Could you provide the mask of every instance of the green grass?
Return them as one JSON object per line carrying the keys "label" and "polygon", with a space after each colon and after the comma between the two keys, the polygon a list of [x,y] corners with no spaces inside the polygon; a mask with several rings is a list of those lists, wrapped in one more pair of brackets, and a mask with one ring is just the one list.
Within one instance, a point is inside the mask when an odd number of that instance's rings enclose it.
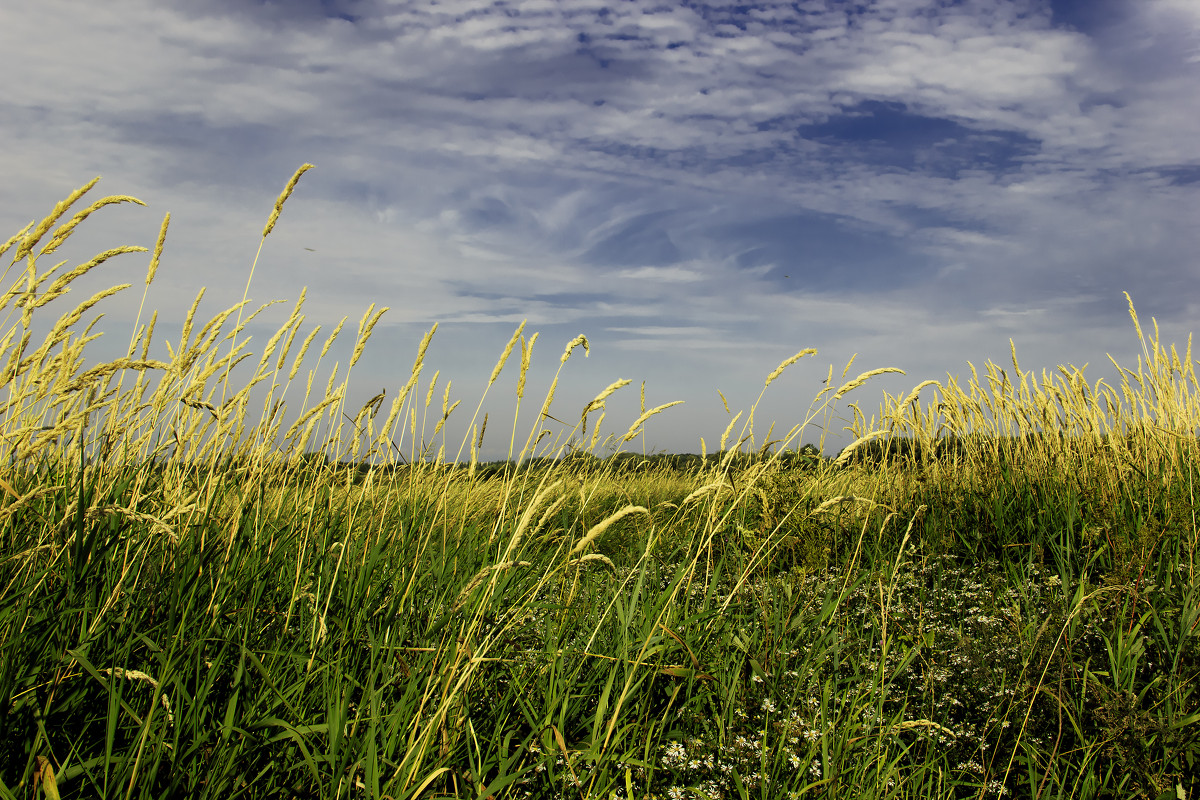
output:
{"label": "green grass", "polygon": [[[805,419],[774,443],[734,416],[717,450],[697,458],[594,457],[598,397],[563,438],[511,430],[512,458],[499,465],[474,460],[483,420],[477,412],[461,466],[443,435],[451,400],[431,412],[437,378],[421,383],[424,346],[394,404],[345,409],[348,375],[319,375],[321,336],[306,350],[300,304],[263,354],[245,356],[241,306],[186,328],[165,362],[148,359],[153,325],[137,325],[125,360],[92,366],[85,358],[88,329],[69,311],[34,348],[35,310],[64,286],[35,262],[50,254],[68,203],[8,243],[19,276],[2,302],[13,325],[4,346],[0,548],[0,797],[780,798],[1195,797],[1200,766],[1200,582],[1196,574],[1197,386],[1192,360],[1141,336],[1147,360],[1123,374],[1119,393],[1064,367],[1059,377],[988,368],[965,388],[936,386],[932,402],[887,397],[870,422],[854,406],[856,443],[834,460],[815,457],[800,435],[862,381],[828,382]],[[511,353],[520,353],[519,398],[535,342],[518,330],[487,385],[491,390]],[[313,370],[299,408],[285,411],[286,386]],[[378,316],[371,309],[360,322],[354,352],[360,353]],[[541,413],[571,420],[551,389]]]}

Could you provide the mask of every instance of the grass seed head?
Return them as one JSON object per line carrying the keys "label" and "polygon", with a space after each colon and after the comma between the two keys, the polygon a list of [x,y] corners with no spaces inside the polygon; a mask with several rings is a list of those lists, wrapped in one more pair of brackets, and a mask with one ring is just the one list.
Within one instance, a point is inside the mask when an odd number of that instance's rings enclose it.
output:
{"label": "grass seed head", "polygon": [[590,553],[581,557],[568,561],[566,567],[576,566],[580,566],[585,563],[592,561],[598,561],[606,566],[615,573],[616,568],[613,562],[608,557],[601,554],[594,553]]}
{"label": "grass seed head", "polygon": [[0,245],[0,255],[2,255],[10,249],[19,241],[23,240],[30,230],[34,226],[36,221],[32,221],[20,230],[2,245]]}
{"label": "grass seed head", "polygon": [[833,400],[836,400],[843,396],[850,391],[859,387],[872,377],[882,374],[889,373],[894,373],[905,374],[904,371],[897,368],[880,368],[862,373],[854,379],[842,385],[834,394]]}
{"label": "grass seed head", "polygon": [[262,237],[265,238],[271,233],[280,215],[283,206],[294,190],[301,176],[307,171],[315,167],[313,164],[306,163],[301,165],[293,175],[276,201],[276,202],[262,233]]}
{"label": "grass seed head", "polygon": [[96,185],[100,179],[98,175],[88,183],[73,192],[65,199],[57,203],[51,214],[42,220],[30,233],[26,235],[13,257],[13,263],[21,260],[31,252],[37,243],[76,201]]}
{"label": "grass seed head", "polygon": [[885,430],[877,430],[868,433],[858,438],[847,446],[833,462],[835,466],[843,466],[850,460],[855,450],[867,442],[886,434]]}
{"label": "grass seed head", "polygon": [[436,370],[427,390],[426,399],[424,405],[426,409],[431,405],[433,396],[440,376],[440,370]]}
{"label": "grass seed head", "polygon": [[907,408],[910,404],[917,400],[922,389],[932,385],[937,385],[940,389],[940,383],[935,380],[926,380],[917,385],[897,406],[898,413],[903,409]]}
{"label": "grass seed head", "polygon": [[157,321],[158,312],[157,308],[152,314],[151,320],[145,328],[141,358],[143,361],[147,358],[149,349],[153,340],[153,336]]}
{"label": "grass seed head", "polygon": [[368,321],[368,316],[374,308],[373,302],[360,322],[359,332],[349,366],[352,367],[357,363],[362,354],[374,328],[384,313],[389,310],[389,307],[384,307],[377,311]]}
{"label": "grass seed head", "polygon": [[320,354],[320,358],[324,358],[334,341],[337,337],[348,318],[344,316],[325,341]]}
{"label": "grass seed head", "polygon": [[152,256],[145,281],[147,287],[153,282],[159,265],[162,252],[165,244],[165,240],[170,220],[170,213],[166,213],[163,220]]}
{"label": "grass seed head", "polygon": [[589,447],[591,451],[595,451],[606,415],[606,412],[602,411],[595,424],[592,436],[590,440]]}
{"label": "grass seed head", "polygon": [[659,406],[649,410],[640,415],[630,427],[626,434],[621,439],[625,442],[630,441],[636,437],[640,431],[642,425],[651,417],[669,408],[683,403],[685,401],[677,400]]}
{"label": "grass seed head", "polygon": [[560,363],[565,364],[574,349],[579,346],[583,346],[585,353],[585,359],[590,353],[590,349],[588,340],[585,335],[580,334],[568,343],[560,360]]}
{"label": "grass seed head", "polygon": [[56,251],[80,223],[97,210],[107,205],[129,202],[139,205],[145,206],[144,202],[134,197],[121,195],[123,196],[109,196],[97,201],[87,208],[75,214],[71,220],[56,230],[50,240],[39,253],[39,257],[47,255]]}
{"label": "grass seed head", "polygon": [[719,450],[723,452],[726,448],[726,444],[733,429],[743,412],[739,411],[730,421],[721,437],[720,442]]}
{"label": "grass seed head", "polygon": [[70,283],[111,258],[118,255],[135,252],[146,252],[146,248],[138,246],[121,246],[103,252],[56,279],[41,296],[30,300],[27,307],[33,309],[40,308],[55,299],[68,293],[70,289]]}
{"label": "grass seed head", "polygon": [[523,335],[521,338],[522,356],[521,365],[517,388],[517,396],[518,400],[523,398],[527,375],[530,365],[533,346],[537,339],[540,332],[534,332],[527,344]]}
{"label": "grass seed head", "polygon": [[643,506],[628,505],[600,522],[591,528],[588,532],[570,551],[569,555],[574,556],[582,551],[610,526],[626,516],[633,514],[644,514],[649,515],[649,510]]}
{"label": "grass seed head", "polygon": [[502,370],[514,347],[518,341],[522,341],[522,333],[527,321],[522,321],[511,337],[498,361],[493,369],[488,381],[489,386],[495,382]]}
{"label": "grass seed head", "polygon": [[556,376],[552,381],[552,383],[544,401],[538,417],[539,421],[549,416],[549,411],[555,395],[558,377]]}
{"label": "grass seed head", "polygon": [[814,348],[806,348],[781,363],[766,379],[765,386],[769,386],[772,382],[782,375],[786,368],[797,362],[802,358],[809,355],[815,355],[818,351]]}
{"label": "grass seed head", "polygon": [[629,379],[619,379],[608,386],[590,402],[586,404],[581,415],[581,421],[586,419],[586,417],[590,412],[604,407],[604,403],[606,399],[619,389],[633,382]]}
{"label": "grass seed head", "polygon": [[492,573],[502,570],[531,565],[529,561],[517,561],[507,561],[481,569],[460,592],[451,608],[452,612],[458,609],[466,600],[474,589],[478,587]]}
{"label": "grass seed head", "polygon": [[293,380],[301,365],[309,347],[321,328],[318,324],[310,333],[303,342],[300,350],[288,374],[288,381]]}

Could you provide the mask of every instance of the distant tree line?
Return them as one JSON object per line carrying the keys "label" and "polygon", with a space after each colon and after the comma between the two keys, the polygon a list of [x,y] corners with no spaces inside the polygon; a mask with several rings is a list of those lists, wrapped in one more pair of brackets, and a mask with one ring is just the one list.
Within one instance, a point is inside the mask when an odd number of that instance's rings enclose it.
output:
{"label": "distant tree line", "polygon": [[[775,452],[718,451],[704,456],[694,453],[642,453],[620,452],[603,457],[582,451],[574,451],[557,458],[539,457],[520,461],[501,460],[476,463],[476,478],[487,480],[510,476],[517,470],[536,471],[568,467],[577,474],[602,474],[618,476],[652,473],[695,474],[704,468],[713,468],[723,464],[734,474],[769,461],[783,471],[807,472],[831,467],[846,449],[831,457],[824,456],[816,445],[809,443],[798,448]],[[843,468],[922,466],[935,461],[946,463],[967,458],[969,453],[988,457],[995,452],[1006,462],[1033,448],[1052,451],[1064,447],[1069,437],[1064,432],[1051,431],[996,438],[980,434],[943,436],[926,443],[909,436],[882,437],[863,443],[850,453]],[[414,466],[407,463],[370,464],[365,462],[333,461],[321,452],[311,452],[290,463],[275,463],[265,471],[274,478],[338,474],[357,483],[372,471],[379,477],[397,477],[408,474]],[[245,458],[222,460],[217,466],[218,471],[243,474],[252,469],[261,469]],[[469,466],[443,464],[436,468],[464,473]],[[1131,434],[1118,434],[1123,446],[1133,445],[1137,437]],[[420,469],[429,469],[435,465],[418,463]],[[1107,438],[1102,438],[1100,444],[1107,445]]]}
{"label": "distant tree line", "polygon": [[[985,434],[953,435],[941,436],[928,443],[906,436],[883,437],[866,442],[853,450],[846,462],[847,466],[918,465],[935,461],[944,463],[967,458],[969,453],[989,458],[996,453],[1002,461],[1007,462],[1033,450],[1052,452],[1064,449],[1072,441],[1086,437],[1061,431],[1036,431],[1014,436],[993,437]],[[1139,439],[1135,434],[1116,434],[1122,449],[1133,447]],[[1096,444],[1109,446],[1110,436],[1101,436]]]}

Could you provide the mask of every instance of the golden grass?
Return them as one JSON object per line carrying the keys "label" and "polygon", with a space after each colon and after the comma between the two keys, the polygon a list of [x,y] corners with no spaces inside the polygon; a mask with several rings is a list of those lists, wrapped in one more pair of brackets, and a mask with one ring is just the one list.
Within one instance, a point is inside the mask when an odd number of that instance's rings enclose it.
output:
{"label": "golden grass", "polygon": [[[96,266],[147,248],[112,248],[64,272],[65,262],[41,271],[36,260],[58,250],[82,220],[103,206],[136,201],[121,195],[102,199],[60,224],[94,181],[6,241],[18,273],[0,298],[10,323],[1,336],[0,452],[6,464],[0,520],[43,513],[44,501],[64,486],[32,486],[25,469],[63,476],[87,473],[97,499],[63,493],[51,520],[13,555],[10,587],[23,586],[38,566],[69,558],[81,532],[100,521],[134,522],[149,538],[128,541],[117,558],[118,588],[100,597],[87,634],[110,622],[126,575],[142,569],[155,541],[165,562],[189,535],[222,557],[212,580],[227,580],[239,535],[247,538],[249,552],[270,552],[286,530],[300,540],[284,627],[298,604],[311,611],[306,676],[332,631],[330,610],[341,598],[338,579],[357,557],[388,561],[397,542],[414,547],[414,568],[428,554],[448,554],[438,580],[451,580],[451,612],[471,606],[444,632],[438,662],[403,733],[409,749],[395,768],[408,788],[428,786],[445,771],[426,756],[448,747],[470,684],[513,619],[500,632],[485,629],[483,616],[493,602],[509,606],[514,586],[518,610],[549,588],[570,606],[591,564],[617,571],[619,544],[644,568],[664,538],[683,553],[679,580],[651,612],[650,629],[683,641],[663,620],[680,592],[712,588],[715,560],[729,553],[736,571],[723,577],[724,609],[781,550],[787,521],[863,525],[841,555],[851,551],[845,586],[869,550],[868,525],[878,524],[879,539],[898,512],[889,505],[895,472],[826,468],[801,480],[780,471],[781,455],[834,403],[890,368],[868,370],[849,380],[850,357],[835,388],[833,366],[803,420],[774,439],[774,425],[756,442],[755,413],[766,390],[794,363],[817,352],[803,349],[771,371],[751,408],[731,414],[712,462],[701,439],[703,466],[693,475],[618,469],[616,459],[575,458],[583,440],[598,447],[607,399],[632,381],[615,380],[583,407],[578,423],[557,434],[541,426],[545,419],[574,418],[552,408],[564,364],[587,337],[569,341],[523,447],[517,449],[517,422],[537,335],[518,327],[500,354],[459,449],[470,448],[470,470],[447,464],[446,425],[459,403],[440,371],[421,383],[434,326],[422,337],[410,374],[377,427],[388,389],[380,390],[355,413],[345,408],[352,373],[386,309],[368,307],[360,319],[348,362],[321,367],[347,320],[339,321],[313,360],[319,325],[294,346],[305,325],[305,292],[258,353],[250,352],[246,326],[273,303],[250,306],[248,281],[242,299],[203,322],[198,293],[165,360],[150,357],[158,312],[142,327],[145,290],[126,354],[97,364],[87,359],[99,304],[129,284],[104,289],[60,315],[35,342],[35,316]],[[972,438],[951,468],[932,463],[958,491],[993,475],[1001,458],[1018,457],[1034,472],[1078,470],[1090,480],[1088,501],[1102,507],[1126,478],[1189,475],[1196,460],[1200,396],[1189,345],[1184,355],[1144,335],[1131,300],[1128,307],[1144,351],[1135,370],[1118,367],[1119,387],[1085,381],[1082,367],[1037,375],[1022,370],[1011,342],[1013,374],[989,362],[966,381],[923,381],[901,397],[887,395],[871,420],[852,402],[854,440],[833,465],[850,466],[856,454],[885,437],[909,436],[925,446],[950,435]],[[519,342],[522,349],[508,464],[486,481],[473,479],[489,418],[482,406]],[[604,748],[637,681],[630,670],[607,719],[597,718],[595,729]],[[647,409],[643,382],[639,416],[623,435],[604,440],[618,448],[642,432],[646,421],[680,401]],[[340,541],[321,540],[320,524],[337,508],[350,516]],[[147,673],[112,668],[92,676],[153,684],[169,714],[166,695]],[[396,577],[397,609],[411,608],[418,569]],[[145,278],[146,291],[156,278],[170,218],[164,217]],[[270,235],[306,164],[281,192],[262,235]],[[879,601],[885,640],[895,597],[879,580]],[[898,571],[922,505],[914,512],[891,568]],[[288,408],[287,390],[307,367],[299,407]],[[129,484],[109,494],[128,463],[141,465]],[[899,723],[888,732],[939,726],[918,718]],[[654,637],[647,637],[628,664],[643,664]],[[527,581],[522,569],[538,560],[549,565]],[[637,579],[619,572],[618,596]],[[426,442],[426,421],[443,441]],[[204,614],[226,614],[213,598]]]}
{"label": "golden grass", "polygon": [[623,518],[632,514],[650,514],[649,510],[642,506],[629,505],[614,513],[592,527],[585,536],[581,538],[569,552],[569,556],[575,556],[584,550],[602,533],[615,523]]}
{"label": "golden grass", "polygon": [[[1133,370],[1108,357],[1120,377],[1119,391],[1101,379],[1089,384],[1085,376],[1086,367],[1060,366],[1053,372],[1042,370],[1040,375],[1021,369],[1013,342],[1009,340],[1013,374],[989,360],[982,373],[969,363],[971,377],[965,385],[952,376],[944,384],[931,380],[923,381],[901,400],[884,393],[878,416],[868,419],[856,412],[853,449],[881,435],[907,435],[925,446],[947,436],[969,439],[975,444],[963,457],[968,472],[1007,455],[1045,472],[1069,463],[1084,465],[1139,463],[1186,471],[1188,460],[1200,455],[1196,439],[1200,426],[1200,388],[1192,361],[1190,335],[1184,357],[1162,344],[1157,325],[1149,338],[1141,329],[1131,297],[1126,293],[1128,309],[1143,352]],[[935,387],[930,402],[922,406],[918,396],[926,387]],[[1095,459],[1101,449],[1115,458]]]}
{"label": "golden grass", "polygon": [[[58,225],[95,181],[74,192],[38,224],[30,224],[8,240],[3,251],[15,250],[11,267],[28,258],[24,271],[0,298],[13,323],[1,338],[6,356],[0,382],[9,392],[0,403],[6,454],[18,462],[38,453],[68,462],[84,452],[136,459],[163,458],[192,466],[248,458],[265,469],[274,464],[295,464],[315,444],[334,460],[446,460],[445,443],[423,452],[421,430],[440,384],[442,407],[430,422],[435,437],[441,435],[460,402],[438,371],[426,385],[420,381],[436,324],[421,339],[409,378],[392,399],[380,425],[387,390],[380,391],[355,413],[344,410],[351,374],[386,309],[367,308],[359,320],[349,363],[331,365],[321,391],[320,368],[347,321],[344,317],[324,340],[315,364],[308,363],[322,326],[305,328],[304,291],[255,359],[241,333],[270,303],[250,309],[246,297],[201,323],[199,291],[165,360],[149,357],[157,311],[147,326],[135,323],[127,355],[98,364],[87,364],[85,347],[97,334],[76,329],[97,305],[128,285],[119,284],[99,292],[60,316],[40,343],[32,342],[32,317],[52,299],[68,293],[74,281],[111,258],[147,250],[139,247],[112,248],[69,270],[38,271],[37,257],[58,248],[84,218],[106,205],[136,201],[121,195],[102,199]],[[1147,341],[1130,300],[1129,309],[1145,353],[1135,369],[1120,368],[1120,390],[1084,380],[1082,368],[1038,376],[1021,370],[1012,344],[1013,375],[989,362],[981,372],[972,365],[970,382],[923,380],[901,398],[885,394],[878,416],[869,419],[851,402],[853,441],[834,463],[846,466],[860,448],[880,438],[907,435],[927,444],[947,435],[981,434],[979,449],[965,457],[981,469],[980,458],[999,455],[1001,437],[1037,430],[1059,433],[1058,444],[1020,439],[1004,445],[1048,464],[1084,455],[1101,446],[1134,459],[1149,455],[1177,461],[1195,454],[1194,434],[1200,414],[1190,343],[1184,356],[1159,344],[1157,325]],[[770,373],[751,409],[733,414],[720,438],[721,457],[675,497],[730,496],[733,505],[751,500],[754,482],[771,470],[770,448],[795,446],[804,429],[834,403],[878,375],[901,370],[872,368],[846,381],[855,357],[848,359],[835,389],[833,367],[804,420],[779,436],[755,441],[754,414],[763,394],[789,366],[817,352],[809,347],[784,360]],[[520,462],[536,455],[561,455],[571,437],[578,436],[593,452],[600,443],[606,400],[631,381],[613,381],[582,408],[577,426],[555,435],[540,424],[550,418],[563,365],[577,347],[591,352],[583,334],[568,343],[524,445],[518,448],[516,423],[538,334],[527,337],[523,322],[508,340],[487,381],[490,389],[520,343],[520,368],[509,454]],[[521,537],[541,530],[560,497],[540,494],[552,480],[534,492],[537,502],[519,509]],[[469,449],[473,471],[489,423],[481,397],[454,461]],[[647,410],[643,383],[640,415],[623,434],[603,439],[618,446],[640,435],[647,420],[679,403],[675,400]],[[720,478],[746,444],[768,460],[735,481]],[[145,277],[146,288],[156,279],[170,219],[164,216]],[[311,166],[303,165],[279,195],[263,235],[270,233],[301,175]],[[307,366],[303,399],[291,409],[283,395]],[[249,412],[253,389],[263,403],[256,422]],[[238,368],[251,369],[238,387],[229,384]],[[860,485],[849,492],[870,497],[872,488]],[[501,512],[512,499],[504,492],[497,499]],[[130,389],[120,383],[130,372],[137,376]],[[859,478],[836,479],[844,490]]]}
{"label": "golden grass", "polygon": [[[805,356],[818,354],[816,348],[806,348],[784,361],[774,370],[769,374],[765,382],[765,386],[769,386],[775,380],[782,375],[785,370]],[[726,410],[728,414],[728,405],[726,401]],[[721,395],[723,403],[726,399]]]}

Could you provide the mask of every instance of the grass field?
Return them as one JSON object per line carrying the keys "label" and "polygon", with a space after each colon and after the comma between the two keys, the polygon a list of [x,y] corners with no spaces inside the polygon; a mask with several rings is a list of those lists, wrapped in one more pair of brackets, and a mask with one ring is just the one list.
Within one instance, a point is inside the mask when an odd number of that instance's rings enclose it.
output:
{"label": "grass field", "polygon": [[[95,364],[86,350],[108,289],[45,322],[41,309],[99,263],[141,248],[114,248],[71,270],[47,264],[79,223],[120,196],[81,205],[87,185],[6,243],[0,437],[0,797],[494,798],[1190,798],[1200,796],[1200,595],[1196,506],[1200,394],[1189,344],[1182,357],[1132,320],[1145,354],[1113,388],[1066,367],[1047,375],[988,364],[964,386],[922,382],[907,397],[884,396],[871,420],[853,403],[855,443],[830,460],[799,440],[804,427],[850,397],[862,397],[875,373],[830,375],[804,420],[772,442],[736,416],[714,450],[693,458],[595,457],[622,447],[658,409],[649,409],[620,436],[598,441],[598,420],[620,380],[585,407],[569,435],[492,428],[512,443],[510,460],[478,463],[484,420],[476,414],[468,440],[422,458],[415,443],[436,439],[455,407],[422,367],[431,332],[418,347],[410,381],[390,400],[347,408],[349,376],[382,312],[372,307],[361,317],[349,366],[313,383],[336,335],[305,327],[301,304],[258,354],[247,350],[245,328],[256,312],[242,303],[202,323],[193,310],[164,362],[148,358],[157,315],[135,325],[126,357]],[[487,383],[516,372],[517,398],[550,414],[556,385],[538,401],[523,397],[536,336],[518,328]],[[264,242],[307,164],[288,183],[263,231]],[[169,220],[164,220],[143,288],[153,281]],[[291,385],[306,387],[299,409],[282,403]]]}

